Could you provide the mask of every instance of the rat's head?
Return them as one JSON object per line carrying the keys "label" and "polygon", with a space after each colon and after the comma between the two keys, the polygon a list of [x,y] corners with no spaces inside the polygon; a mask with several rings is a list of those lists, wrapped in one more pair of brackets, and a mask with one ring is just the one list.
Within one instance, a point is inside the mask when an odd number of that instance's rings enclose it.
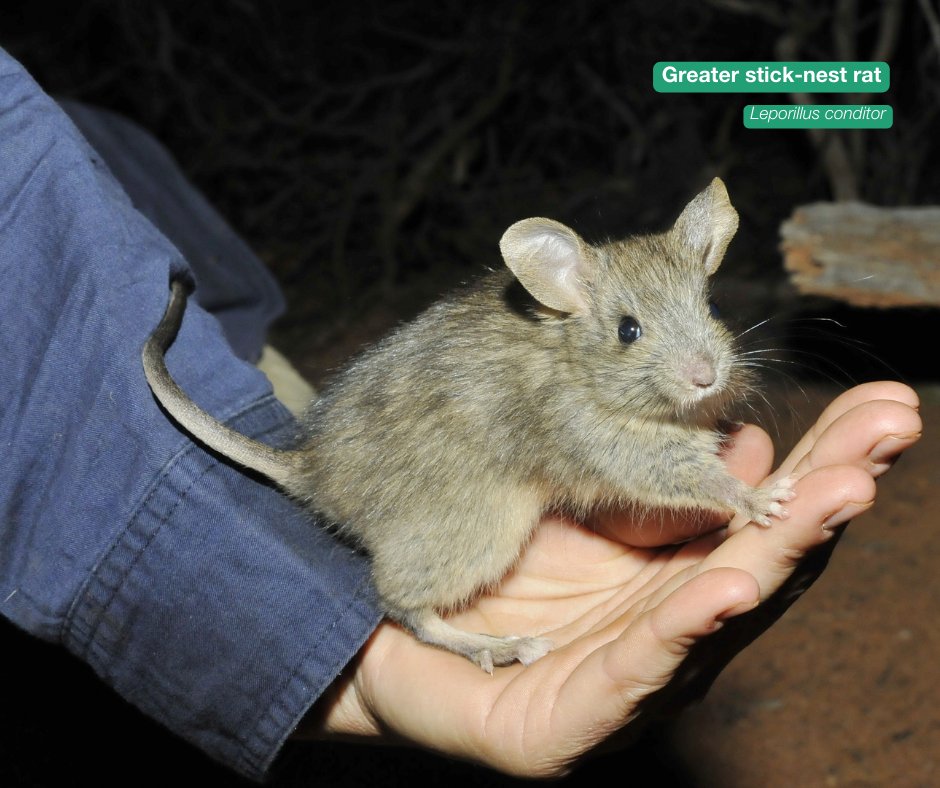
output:
{"label": "rat's head", "polygon": [[569,227],[549,219],[535,218],[521,221],[508,228],[500,243],[504,261],[535,300],[561,316],[555,322],[563,334],[574,378],[587,389],[595,400],[617,412],[692,417],[702,411],[716,409],[747,386],[746,370],[735,362],[732,337],[709,299],[708,279],[718,267],[738,224],[738,215],[730,203],[724,184],[717,178],[688,204],[668,232],[591,247]]}

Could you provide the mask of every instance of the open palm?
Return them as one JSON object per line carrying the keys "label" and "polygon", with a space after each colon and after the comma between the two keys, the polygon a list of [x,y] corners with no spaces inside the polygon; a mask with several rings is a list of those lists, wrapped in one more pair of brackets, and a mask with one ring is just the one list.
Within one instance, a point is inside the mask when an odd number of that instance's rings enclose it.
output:
{"label": "open palm", "polygon": [[[586,526],[550,517],[540,525],[517,567],[498,588],[452,619],[461,629],[498,634],[541,634],[551,639],[556,648],[531,666],[511,665],[488,675],[465,659],[421,644],[392,624],[382,624],[333,693],[320,703],[318,733],[391,737],[530,777],[562,774],[582,755],[650,709],[677,706],[703,691],[726,662],[784,611],[820,572],[825,562],[811,559],[840,526],[873,504],[876,478],[920,433],[916,394],[899,384],[879,383],[857,387],[835,400],[772,476],[792,475],[798,480],[789,518],[766,529],[736,521],[718,531],[699,514],[660,513],[641,522],[624,514],[609,514]],[[768,476],[772,454],[768,437],[754,426],[737,432],[725,458],[733,473],[755,485]]]}

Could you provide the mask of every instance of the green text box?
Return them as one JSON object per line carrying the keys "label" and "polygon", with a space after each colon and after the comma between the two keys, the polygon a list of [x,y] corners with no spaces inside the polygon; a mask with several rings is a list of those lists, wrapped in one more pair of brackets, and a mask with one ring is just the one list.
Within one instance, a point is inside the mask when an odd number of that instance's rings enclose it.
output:
{"label": "green text box", "polygon": [[809,104],[805,105],[746,105],[743,114],[744,126],[750,129],[796,129],[819,128],[864,129],[884,129],[891,128],[893,123],[893,109],[890,105],[848,104],[825,105],[821,104]]}
{"label": "green text box", "polygon": [[653,66],[653,87],[658,92],[687,93],[745,93],[876,93],[885,92],[890,87],[890,68],[887,63],[878,61],[863,61],[855,62],[833,61],[660,61]]}

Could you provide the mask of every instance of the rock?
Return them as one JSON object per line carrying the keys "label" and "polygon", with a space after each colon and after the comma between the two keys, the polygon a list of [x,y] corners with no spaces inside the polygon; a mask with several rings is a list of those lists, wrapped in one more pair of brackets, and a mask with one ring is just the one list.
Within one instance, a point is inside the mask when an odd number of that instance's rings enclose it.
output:
{"label": "rock", "polygon": [[940,207],[885,208],[854,202],[840,203],[817,203],[799,207],[781,227],[781,251],[792,282],[802,293],[826,296],[864,307],[940,306]]}

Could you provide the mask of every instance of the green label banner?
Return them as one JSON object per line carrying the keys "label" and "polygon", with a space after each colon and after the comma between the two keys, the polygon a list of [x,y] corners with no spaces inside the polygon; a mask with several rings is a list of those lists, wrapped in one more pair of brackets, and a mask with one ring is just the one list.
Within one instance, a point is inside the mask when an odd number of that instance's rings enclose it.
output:
{"label": "green label banner", "polygon": [[887,91],[890,86],[890,69],[887,63],[878,61],[849,62],[845,61],[752,61],[660,61],[653,66],[653,85],[656,92],[669,93],[860,93],[878,93]]}
{"label": "green label banner", "polygon": [[744,108],[743,117],[744,126],[750,129],[797,129],[820,128],[855,129],[887,129],[893,126],[893,109],[890,105],[844,104],[827,105],[821,104],[787,105],[748,105]]}

